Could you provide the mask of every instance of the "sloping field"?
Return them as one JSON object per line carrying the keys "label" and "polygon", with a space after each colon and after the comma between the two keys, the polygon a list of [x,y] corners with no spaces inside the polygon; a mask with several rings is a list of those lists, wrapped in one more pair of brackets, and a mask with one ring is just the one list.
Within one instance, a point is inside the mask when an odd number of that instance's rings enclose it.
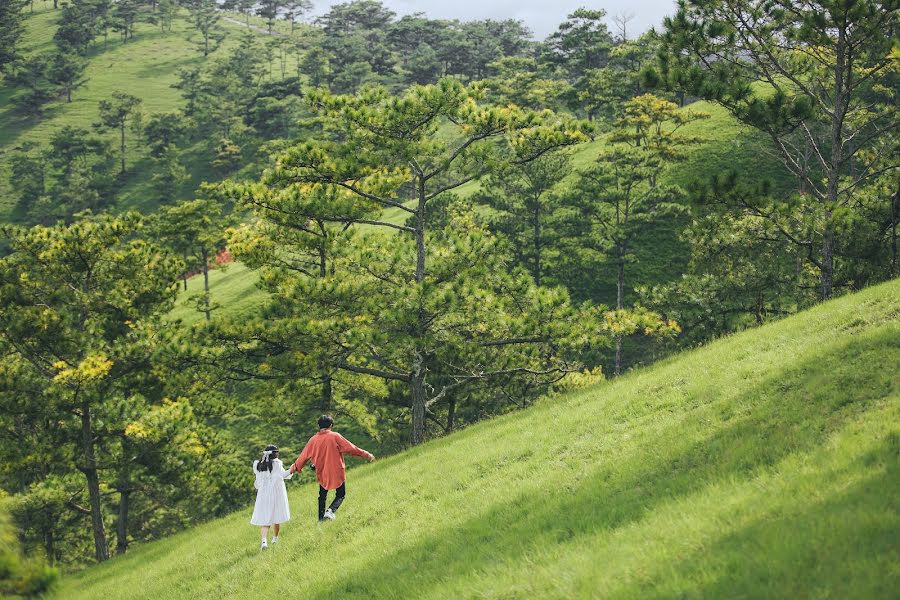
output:
{"label": "sloping field", "polygon": [[[289,482],[294,518],[286,524],[281,544],[261,554],[248,509],[141,548],[64,580],[59,598],[698,598],[894,598],[900,582],[900,308],[900,279],[766,326],[724,339],[620,378],[469,429],[350,472],[347,499],[335,523],[315,524],[315,485]],[[297,452],[312,428],[295,439],[278,441],[287,456]],[[248,448],[247,501],[254,497],[249,461],[256,448]]]}

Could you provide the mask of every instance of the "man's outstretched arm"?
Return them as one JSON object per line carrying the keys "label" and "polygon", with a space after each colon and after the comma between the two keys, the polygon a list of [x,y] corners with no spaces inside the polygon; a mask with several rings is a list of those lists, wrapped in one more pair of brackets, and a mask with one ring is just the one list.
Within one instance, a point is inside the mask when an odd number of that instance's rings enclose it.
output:
{"label": "man's outstretched arm", "polygon": [[367,459],[370,463],[376,459],[373,454],[356,446],[347,440],[342,436],[338,435],[338,448],[340,452]]}

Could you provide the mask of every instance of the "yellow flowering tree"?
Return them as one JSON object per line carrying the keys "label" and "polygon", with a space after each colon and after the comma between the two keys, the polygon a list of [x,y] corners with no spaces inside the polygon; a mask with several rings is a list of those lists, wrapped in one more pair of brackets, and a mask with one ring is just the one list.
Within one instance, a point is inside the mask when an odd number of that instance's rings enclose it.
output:
{"label": "yellow flowering tree", "polygon": [[[109,552],[101,502],[101,470],[113,467],[106,458],[122,439],[125,426],[145,404],[142,393],[158,385],[152,361],[160,331],[160,318],[172,305],[180,262],[137,236],[141,223],[138,215],[88,217],[69,225],[23,229],[8,227],[2,230],[11,252],[0,260],[0,346],[5,351],[0,359],[0,392],[5,408],[25,416],[39,414],[58,447],[55,453],[60,462],[69,457],[85,478],[89,500],[87,509],[70,502],[74,509],[90,514],[96,560],[108,559]],[[121,511],[127,517],[127,494]]]}

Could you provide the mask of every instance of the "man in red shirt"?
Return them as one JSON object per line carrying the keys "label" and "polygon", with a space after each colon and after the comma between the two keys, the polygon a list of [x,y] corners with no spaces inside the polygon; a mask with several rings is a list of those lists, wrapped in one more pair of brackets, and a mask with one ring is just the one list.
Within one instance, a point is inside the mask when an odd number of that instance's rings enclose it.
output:
{"label": "man in red shirt", "polygon": [[[318,504],[318,513],[319,521],[335,519],[335,513],[343,502],[345,495],[345,481],[346,475],[343,454],[346,453],[368,459],[370,463],[375,460],[374,455],[357,447],[333,430],[334,419],[330,416],[324,415],[318,419],[319,432],[310,438],[300,455],[290,468],[291,473],[300,472],[307,462],[312,462],[320,486]],[[329,508],[325,509],[328,490],[336,490],[336,496]]]}

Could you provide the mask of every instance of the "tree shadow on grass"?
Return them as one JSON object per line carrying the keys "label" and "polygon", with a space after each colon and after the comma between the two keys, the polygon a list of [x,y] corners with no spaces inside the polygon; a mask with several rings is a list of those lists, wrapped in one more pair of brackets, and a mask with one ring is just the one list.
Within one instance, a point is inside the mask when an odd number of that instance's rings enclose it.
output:
{"label": "tree shadow on grass", "polygon": [[[780,598],[885,598],[895,596],[900,582],[894,569],[897,564],[900,529],[895,500],[900,489],[897,436],[886,436],[875,450],[886,469],[855,481],[852,486],[827,496],[825,500],[811,498],[808,504],[797,505],[787,514],[766,513],[748,525],[730,533],[702,549],[702,553],[688,557],[669,570],[677,573],[678,582],[705,581],[694,589],[681,591],[695,597],[716,598],[751,597]],[[673,589],[641,589],[643,598],[671,597]],[[846,477],[865,469],[867,460],[863,458],[852,464]],[[715,572],[716,578],[706,577]]]}
{"label": "tree shadow on grass", "polygon": [[550,546],[617,529],[639,520],[662,504],[699,492],[713,483],[746,479],[794,453],[808,452],[823,443],[852,417],[871,408],[876,401],[896,392],[898,381],[892,370],[900,359],[900,350],[888,341],[897,329],[888,326],[840,341],[804,358],[785,357],[785,368],[733,400],[737,404],[753,407],[744,418],[732,418],[699,442],[680,432],[686,423],[677,420],[628,460],[611,466],[598,461],[587,468],[578,485],[569,490],[544,489],[539,493],[503,498],[503,482],[485,483],[485,510],[473,505],[471,518],[458,527],[442,527],[427,538],[337,577],[321,591],[325,597],[390,597],[409,589],[425,590],[475,574],[498,561],[511,562],[525,560]]}

